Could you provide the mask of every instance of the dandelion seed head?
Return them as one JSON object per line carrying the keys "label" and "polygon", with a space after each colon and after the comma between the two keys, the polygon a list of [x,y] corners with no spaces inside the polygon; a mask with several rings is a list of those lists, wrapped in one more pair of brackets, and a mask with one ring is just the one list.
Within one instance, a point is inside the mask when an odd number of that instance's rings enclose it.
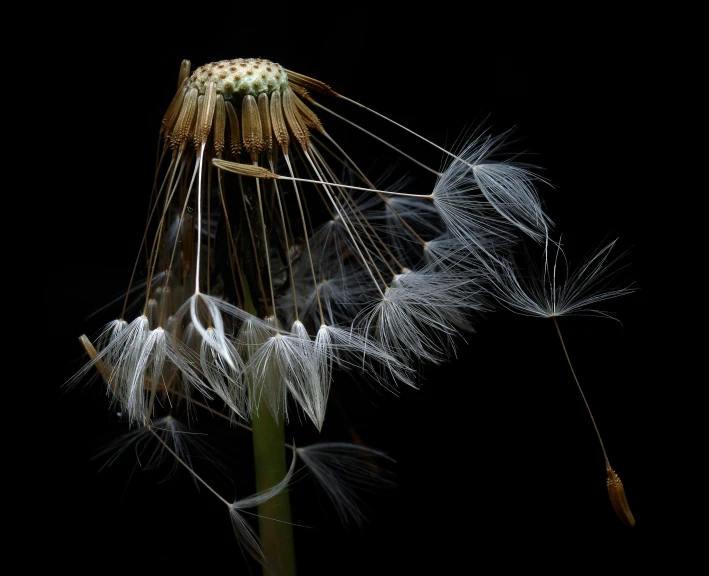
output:
{"label": "dandelion seed head", "polygon": [[190,77],[188,86],[197,88],[200,94],[205,94],[207,82],[215,82],[217,94],[222,94],[225,99],[231,98],[233,95],[240,96],[250,95],[256,97],[262,93],[270,94],[275,91],[279,91],[288,86],[288,79],[285,69],[281,66],[268,60],[253,58],[239,59],[225,60],[204,65],[196,69]]}

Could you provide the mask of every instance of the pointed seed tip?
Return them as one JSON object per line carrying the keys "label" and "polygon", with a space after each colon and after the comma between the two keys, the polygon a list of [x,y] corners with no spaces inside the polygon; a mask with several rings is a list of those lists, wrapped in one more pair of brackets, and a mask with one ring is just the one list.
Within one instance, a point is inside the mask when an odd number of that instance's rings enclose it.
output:
{"label": "pointed seed tip", "polygon": [[611,469],[607,469],[607,486],[612,506],[619,519],[629,527],[635,527],[635,519],[629,507],[623,484],[618,475]]}

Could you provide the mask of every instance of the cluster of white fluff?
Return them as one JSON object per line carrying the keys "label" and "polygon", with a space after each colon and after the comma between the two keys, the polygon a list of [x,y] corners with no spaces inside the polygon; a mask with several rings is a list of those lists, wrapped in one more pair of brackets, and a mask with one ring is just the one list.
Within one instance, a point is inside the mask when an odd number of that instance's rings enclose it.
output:
{"label": "cluster of white fluff", "polygon": [[[387,387],[417,382],[413,367],[418,361],[443,362],[454,352],[458,334],[472,329],[473,314],[490,308],[486,295],[493,273],[509,270],[504,263],[521,234],[544,240],[549,222],[533,189],[534,173],[509,162],[492,163],[480,154],[488,140],[475,141],[447,164],[430,194],[405,196],[405,189],[353,193],[346,188],[322,184],[323,193],[315,196],[312,185],[301,185],[298,193],[309,215],[297,225],[308,235],[308,243],[294,235],[281,248],[293,257],[284,264],[271,244],[265,259],[271,274],[264,274],[264,300],[275,294],[265,317],[241,307],[226,294],[224,275],[238,268],[232,262],[217,272],[217,252],[231,252],[226,239],[213,230],[224,223],[225,215],[214,208],[186,231],[185,207],[168,205],[158,229],[151,265],[156,267],[151,281],[127,301],[142,308],[130,322],[124,317],[109,323],[97,341],[98,358],[109,368],[108,386],[132,422],[144,424],[154,415],[150,399],[163,389],[221,399],[239,419],[248,421],[264,402],[273,413],[287,412],[291,399],[319,427],[323,424],[333,368],[357,369]],[[201,276],[211,282],[195,283],[195,271],[180,261],[186,235],[194,240],[192,267],[199,249]],[[265,237],[269,240],[288,237],[293,229],[279,226],[279,212],[273,211]],[[293,183],[283,182],[273,192],[284,207],[290,208],[296,194]],[[174,203],[194,196],[194,179],[206,180],[205,170],[191,177],[187,194],[172,194]],[[319,225],[310,216],[323,212],[322,196],[328,216]],[[218,205],[221,192],[212,190],[210,202]],[[289,220],[297,219],[298,212],[290,209]]]}
{"label": "cluster of white fluff", "polygon": [[[120,319],[111,322],[97,339],[97,356],[78,376],[100,361],[111,393],[134,424],[147,424],[174,392],[221,400],[237,419],[247,422],[264,404],[274,415],[285,414],[296,405],[319,429],[323,423],[334,368],[357,371],[388,388],[419,383],[413,367],[422,360],[437,363],[451,357],[459,334],[472,328],[472,315],[490,306],[484,297],[492,275],[505,268],[506,257],[523,234],[537,241],[545,240],[549,224],[534,186],[537,177],[528,167],[500,158],[505,138],[479,134],[456,153],[444,151],[447,160],[432,189],[424,192],[411,174],[387,190],[377,189],[349,154],[331,139],[311,107],[316,105],[306,88],[315,86],[295,74],[275,92],[227,98],[202,78],[196,85],[187,75],[164,120],[163,178],[150,205],[150,223],[140,252],[147,253],[148,280],[140,287],[132,286]],[[261,167],[270,177],[249,174],[249,166]],[[277,123],[281,109],[287,122]],[[190,123],[182,117],[192,113],[195,119]],[[223,151],[229,140],[230,160]],[[223,119],[236,116],[235,126]]]}

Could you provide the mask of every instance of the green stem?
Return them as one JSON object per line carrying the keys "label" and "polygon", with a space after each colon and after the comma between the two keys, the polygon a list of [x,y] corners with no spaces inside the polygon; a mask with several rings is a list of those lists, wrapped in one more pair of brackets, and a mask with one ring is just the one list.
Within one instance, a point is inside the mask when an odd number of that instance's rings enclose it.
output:
{"label": "green stem", "polygon": [[[267,563],[263,568],[263,576],[295,576],[295,557],[289,492],[287,488],[277,495],[258,506],[259,522],[259,532],[262,549]],[[260,415],[252,417],[253,440],[257,493],[268,489],[282,481],[287,472],[284,419],[282,413],[275,419],[269,410],[262,406]]]}

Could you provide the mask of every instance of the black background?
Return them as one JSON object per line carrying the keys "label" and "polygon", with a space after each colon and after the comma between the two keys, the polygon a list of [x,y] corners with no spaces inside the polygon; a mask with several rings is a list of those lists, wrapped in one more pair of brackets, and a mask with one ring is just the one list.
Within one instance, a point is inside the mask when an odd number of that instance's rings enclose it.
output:
{"label": "black background", "polygon": [[[648,205],[660,202],[646,175],[653,161],[648,124],[659,120],[652,106],[658,41],[650,36],[628,34],[627,26],[602,20],[561,33],[516,35],[496,19],[483,27],[472,8],[438,13],[430,6],[404,23],[355,12],[300,23],[302,5],[285,12],[273,9],[197,10],[152,22],[133,14],[117,14],[74,32],[61,74],[70,104],[62,121],[71,140],[65,151],[72,159],[57,179],[65,189],[58,233],[61,273],[51,295],[62,294],[59,375],[47,384],[53,404],[50,432],[42,440],[40,474],[52,494],[49,512],[56,563],[67,568],[104,562],[154,570],[192,565],[247,572],[223,505],[205,490],[197,491],[183,470],[170,480],[135,469],[129,454],[107,469],[91,457],[125,429],[111,413],[103,390],[97,385],[65,391],[61,385],[83,362],[78,334],[92,333],[113,315],[88,316],[124,289],[140,238],[154,167],[159,123],[175,89],[180,61],[190,59],[193,67],[226,58],[263,57],[329,83],[335,90],[382,112],[436,142],[449,145],[465,129],[483,122],[496,133],[516,126],[514,150],[527,151],[554,187],[541,187],[546,208],[562,234],[572,263],[606,240],[618,238],[617,251],[629,250],[623,275],[638,291],[606,305],[619,321],[594,318],[562,318],[559,323],[613,465],[624,481],[637,526],[629,529],[614,516],[606,493],[604,464],[595,434],[550,321],[521,317],[502,311],[486,315],[459,348],[458,358],[447,365],[421,367],[425,385],[396,397],[344,380],[334,388],[352,426],[365,443],[397,459],[398,490],[370,497],[370,524],[360,531],[345,532],[325,503],[303,480],[293,488],[294,522],[311,527],[295,529],[300,574],[463,574],[493,562],[499,568],[548,568],[574,572],[579,564],[620,559],[633,564],[663,550],[648,545],[674,528],[675,505],[668,495],[668,465],[662,408],[669,381],[657,364],[666,356],[654,315],[660,297],[659,240],[649,234]],[[216,441],[236,479],[219,486],[227,500],[249,494],[249,439],[233,431]],[[347,426],[332,405],[322,435],[329,440],[347,440]]]}

